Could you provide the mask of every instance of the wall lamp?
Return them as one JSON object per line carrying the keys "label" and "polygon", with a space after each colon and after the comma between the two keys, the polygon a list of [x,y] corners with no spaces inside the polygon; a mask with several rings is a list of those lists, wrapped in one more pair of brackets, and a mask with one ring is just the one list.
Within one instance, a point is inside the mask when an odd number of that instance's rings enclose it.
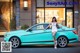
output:
{"label": "wall lamp", "polygon": [[23,3],[24,7],[23,5],[24,10],[27,10],[28,8],[28,0],[23,0]]}

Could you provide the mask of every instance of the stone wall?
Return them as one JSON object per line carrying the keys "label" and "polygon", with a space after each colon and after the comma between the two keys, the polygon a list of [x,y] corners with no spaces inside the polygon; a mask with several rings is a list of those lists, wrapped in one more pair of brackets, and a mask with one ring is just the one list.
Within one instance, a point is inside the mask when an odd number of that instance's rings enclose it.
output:
{"label": "stone wall", "polygon": [[20,0],[20,24],[21,26],[26,25],[31,26],[32,25],[32,21],[31,12],[31,0],[28,0],[28,9],[26,10],[24,10],[23,4],[23,0]]}

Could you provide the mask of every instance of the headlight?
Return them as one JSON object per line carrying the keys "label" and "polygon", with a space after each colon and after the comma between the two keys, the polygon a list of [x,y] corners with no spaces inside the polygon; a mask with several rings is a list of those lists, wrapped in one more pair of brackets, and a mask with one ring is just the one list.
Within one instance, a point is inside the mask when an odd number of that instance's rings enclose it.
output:
{"label": "headlight", "polygon": [[3,36],[6,37],[8,35],[6,34]]}
{"label": "headlight", "polygon": [[10,35],[10,34],[7,33],[3,36],[6,37]]}

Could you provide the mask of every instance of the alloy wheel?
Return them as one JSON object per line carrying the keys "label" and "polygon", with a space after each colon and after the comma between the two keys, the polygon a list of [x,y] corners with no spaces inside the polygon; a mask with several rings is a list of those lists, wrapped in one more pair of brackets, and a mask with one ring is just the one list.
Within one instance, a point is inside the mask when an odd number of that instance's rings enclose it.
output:
{"label": "alloy wheel", "polygon": [[19,39],[16,37],[11,38],[10,40],[12,43],[12,48],[16,48],[19,47],[20,43]]}
{"label": "alloy wheel", "polygon": [[62,47],[66,47],[68,43],[68,41],[66,37],[59,37],[58,40],[58,46]]}

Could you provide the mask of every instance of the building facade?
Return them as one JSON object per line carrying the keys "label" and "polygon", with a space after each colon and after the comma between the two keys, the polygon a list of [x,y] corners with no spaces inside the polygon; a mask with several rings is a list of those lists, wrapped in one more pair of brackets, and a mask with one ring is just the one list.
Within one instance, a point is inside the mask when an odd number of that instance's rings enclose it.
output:
{"label": "building facade", "polygon": [[[10,31],[14,29],[16,30],[19,26],[21,26],[26,25],[31,26],[38,23],[50,23],[52,19],[52,17],[56,16],[55,17],[57,18],[57,22],[68,27],[73,28],[71,27],[77,28],[78,31],[78,27],[80,24],[80,20],[79,22],[80,18],[79,15],[80,15],[79,11],[80,12],[79,8],[80,9],[79,5],[80,1],[80,0],[0,0],[0,32],[5,32]],[[25,2],[26,1],[28,2]]]}

